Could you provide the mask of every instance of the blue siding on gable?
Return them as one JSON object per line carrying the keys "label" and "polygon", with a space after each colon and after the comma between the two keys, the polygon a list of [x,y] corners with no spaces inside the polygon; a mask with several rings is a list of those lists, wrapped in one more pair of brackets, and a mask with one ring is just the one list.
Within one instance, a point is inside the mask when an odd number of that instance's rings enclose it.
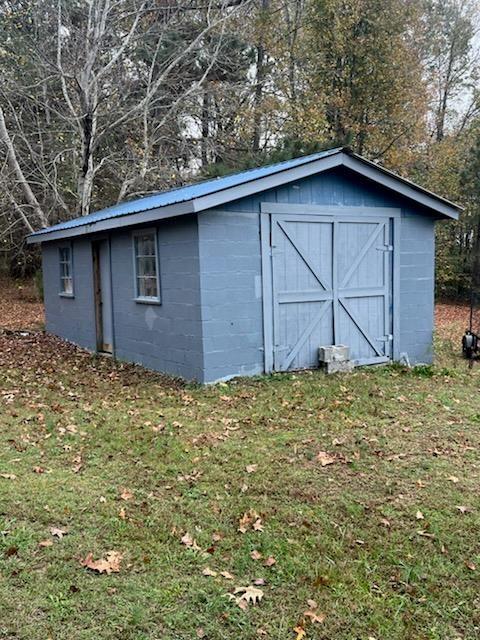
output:
{"label": "blue siding on gable", "polygon": [[65,243],[54,242],[45,244],[42,249],[45,313],[46,317],[46,330],[85,348],[94,350],[96,346],[95,312],[93,300],[93,277],[91,243],[87,238],[71,242],[73,252],[74,298],[60,297],[59,246],[65,246]]}

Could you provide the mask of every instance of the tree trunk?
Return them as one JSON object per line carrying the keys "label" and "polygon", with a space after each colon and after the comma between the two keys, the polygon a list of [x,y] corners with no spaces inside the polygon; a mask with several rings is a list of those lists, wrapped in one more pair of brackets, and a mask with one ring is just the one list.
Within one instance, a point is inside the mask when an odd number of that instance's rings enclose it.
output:
{"label": "tree trunk", "polygon": [[[253,133],[252,148],[254,152],[258,152],[260,147],[262,118],[261,107],[265,79],[265,50],[261,34],[256,49],[256,80],[254,96],[254,112]],[[263,15],[268,11],[269,5],[269,0],[261,0],[261,11]]]}

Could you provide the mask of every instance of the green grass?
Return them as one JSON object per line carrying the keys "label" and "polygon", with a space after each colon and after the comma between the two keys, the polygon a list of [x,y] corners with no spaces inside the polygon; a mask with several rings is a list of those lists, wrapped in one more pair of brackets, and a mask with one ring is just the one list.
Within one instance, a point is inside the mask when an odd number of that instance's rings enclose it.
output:
{"label": "green grass", "polygon": [[[480,371],[455,357],[449,344],[442,344],[439,365],[410,370],[396,367],[359,370],[350,375],[326,378],[320,373],[287,374],[208,387],[185,386],[135,368],[90,356],[44,336],[0,336],[0,473],[16,475],[16,479],[0,478],[0,639],[55,639],[190,640],[201,636],[217,640],[260,638],[283,640],[296,637],[295,627],[304,628],[307,639],[475,639],[480,633],[478,582],[480,573]],[[99,560],[111,549],[124,554],[120,573],[98,575],[79,564],[90,551]],[[262,602],[243,611],[226,594],[263,578]],[[251,508],[260,515],[264,531],[238,532],[239,518]],[[310,622],[304,615],[312,598],[326,618],[322,624]],[[271,568],[249,556],[254,549],[277,560]],[[233,574],[234,580],[202,575],[204,567]],[[196,552],[180,542],[187,531],[201,549]],[[323,450],[337,461],[322,468],[317,456]],[[69,530],[61,540],[50,536],[51,526]],[[125,488],[134,495],[127,501],[120,497]],[[41,547],[38,543],[51,538],[53,546]],[[252,474],[245,469],[252,464],[259,465]],[[471,509],[462,515],[457,506]]]}

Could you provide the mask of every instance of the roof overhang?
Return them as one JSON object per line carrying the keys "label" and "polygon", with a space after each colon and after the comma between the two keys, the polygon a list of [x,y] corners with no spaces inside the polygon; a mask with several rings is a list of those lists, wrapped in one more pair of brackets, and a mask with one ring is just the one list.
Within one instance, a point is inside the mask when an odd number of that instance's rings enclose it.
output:
{"label": "roof overhang", "polygon": [[147,210],[119,216],[60,230],[43,230],[27,237],[27,243],[31,244],[82,236],[124,227],[149,223],[160,220],[204,211],[246,197],[293,182],[342,166],[387,189],[427,209],[438,219],[457,219],[462,207],[449,201],[382,167],[346,149],[341,149],[323,158],[316,159],[299,166],[282,170],[267,176],[253,179],[237,185],[186,201]]}

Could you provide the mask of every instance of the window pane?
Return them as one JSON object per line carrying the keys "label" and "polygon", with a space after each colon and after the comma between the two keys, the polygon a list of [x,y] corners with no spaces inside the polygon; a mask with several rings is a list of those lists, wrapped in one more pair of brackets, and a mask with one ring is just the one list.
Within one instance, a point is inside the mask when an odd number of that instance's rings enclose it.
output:
{"label": "window pane", "polygon": [[156,262],[154,257],[150,258],[140,257],[137,262],[137,272],[138,276],[149,276],[156,277]]}
{"label": "window pane", "polygon": [[150,234],[146,235],[138,236],[136,244],[137,248],[137,256],[155,256],[155,243],[154,234]]}
{"label": "window pane", "polygon": [[145,286],[145,296],[148,297],[157,297],[157,283],[156,278],[150,277],[146,277],[148,278],[144,278]]}
{"label": "window pane", "polygon": [[73,292],[73,285],[72,278],[69,277],[62,280],[64,286],[63,287],[63,292],[68,294],[72,294]]}

